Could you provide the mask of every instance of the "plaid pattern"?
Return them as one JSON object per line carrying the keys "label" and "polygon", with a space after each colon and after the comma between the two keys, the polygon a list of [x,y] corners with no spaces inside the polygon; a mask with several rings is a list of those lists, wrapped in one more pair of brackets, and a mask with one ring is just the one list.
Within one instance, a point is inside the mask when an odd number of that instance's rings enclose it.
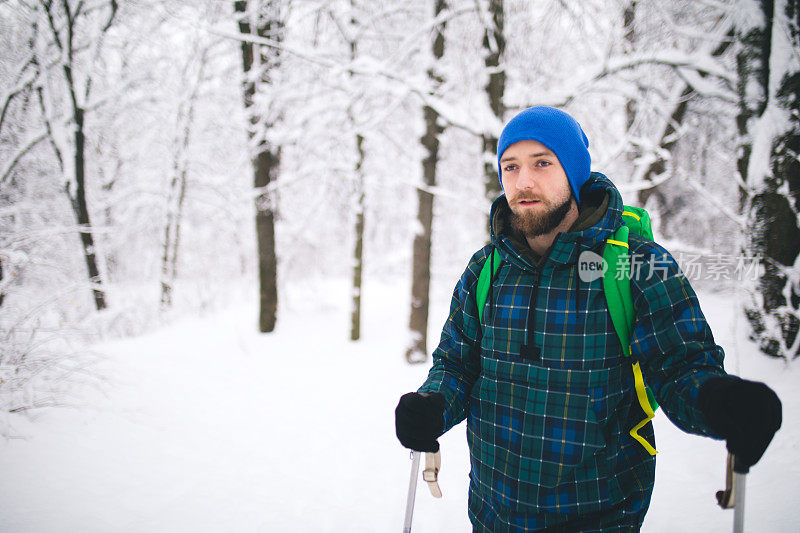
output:
{"label": "plaid pattern", "polygon": [[[506,235],[492,233],[492,243],[474,254],[454,291],[451,308],[427,381],[419,390],[440,392],[445,396],[444,431],[465,419],[471,456],[470,517],[476,530],[523,531],[580,523],[587,517],[612,529],[638,528],[648,507],[654,481],[655,461],[627,432],[641,419],[629,360],[625,360],[606,305],[601,279],[584,283],[578,276],[577,264],[580,253],[588,249],[602,255],[603,243],[621,224],[622,199],[607,177],[593,173],[582,194],[606,193],[611,197],[607,211],[601,221],[586,230],[560,234],[548,256],[534,268]],[[715,437],[695,407],[699,386],[710,377],[722,374],[723,351],[715,343],[694,292],[672,257],[659,245],[632,235],[630,239],[631,253],[659,259],[657,263],[644,264],[631,284],[636,316],[631,342],[633,356],[640,364],[644,377],[667,416],[684,431]],[[475,292],[478,275],[494,246],[504,259],[484,308],[484,325],[479,324]],[[492,205],[492,221],[509,209],[503,196]],[[651,423],[639,432],[654,443]]]}
{"label": "plaid pattern", "polygon": [[473,526],[473,532],[509,533],[523,531],[540,531],[566,533],[573,533],[578,531],[585,533],[635,532],[640,530],[642,522],[643,514],[628,514],[621,505],[598,513],[589,513],[581,516],[571,517],[559,517],[557,522],[554,517],[541,514],[532,514],[507,510],[500,512],[489,499],[483,499],[479,492],[470,490],[468,508],[468,513]]}

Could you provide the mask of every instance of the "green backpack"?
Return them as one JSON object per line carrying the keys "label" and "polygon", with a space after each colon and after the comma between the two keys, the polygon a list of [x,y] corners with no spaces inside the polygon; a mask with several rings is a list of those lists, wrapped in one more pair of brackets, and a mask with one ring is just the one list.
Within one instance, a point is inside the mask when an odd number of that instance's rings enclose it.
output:
{"label": "green backpack", "polygon": [[[623,225],[606,241],[603,256],[606,266],[603,276],[603,285],[607,303],[614,327],[622,345],[625,357],[630,357],[630,340],[635,316],[631,294],[628,252],[628,238],[630,231],[649,240],[654,239],[650,217],[645,209],[623,205]],[[636,393],[639,404],[645,416],[629,433],[636,440],[653,456],[657,453],[656,449],[637,432],[654,417],[658,406],[652,391],[645,385],[639,364],[635,361],[632,365]],[[476,297],[479,319],[482,323],[483,308],[486,301],[492,280],[501,266],[502,258],[495,248],[490,257],[485,263],[479,275],[476,291]]]}

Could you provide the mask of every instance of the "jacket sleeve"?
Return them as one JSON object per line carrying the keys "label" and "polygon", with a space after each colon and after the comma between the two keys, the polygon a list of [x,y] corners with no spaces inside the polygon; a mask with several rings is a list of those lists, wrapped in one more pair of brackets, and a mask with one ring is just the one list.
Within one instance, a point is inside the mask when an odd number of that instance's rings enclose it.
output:
{"label": "jacket sleeve", "polygon": [[701,310],[696,294],[674,258],[665,249],[654,243],[649,242],[635,247],[631,245],[631,286],[636,317],[631,337],[631,354],[639,363],[646,383],[654,393],[659,404],[670,420],[683,431],[719,438],[708,425],[698,407],[698,395],[701,385],[711,378],[725,374],[723,367],[724,351],[715,342],[709,326]]}
{"label": "jacket sleeve", "polygon": [[467,268],[456,285],[453,294],[449,314],[443,328],[440,341],[432,356],[433,364],[426,380],[419,390],[421,392],[438,392],[444,395],[445,401],[443,432],[445,432],[465,419],[468,413],[471,390],[480,372],[481,330],[478,317],[475,289],[480,271],[488,255],[489,248],[485,247],[473,256]]}

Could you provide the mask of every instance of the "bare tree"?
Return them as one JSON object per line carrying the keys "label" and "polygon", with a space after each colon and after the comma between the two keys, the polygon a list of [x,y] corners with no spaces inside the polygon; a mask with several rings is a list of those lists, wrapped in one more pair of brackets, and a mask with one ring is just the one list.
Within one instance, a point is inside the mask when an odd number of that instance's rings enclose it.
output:
{"label": "bare tree", "polygon": [[[439,115],[433,107],[424,104],[423,109],[425,132],[420,141],[426,155],[422,162],[423,186],[417,188],[418,207],[416,232],[413,243],[413,255],[410,316],[409,327],[411,334],[410,344],[406,352],[406,358],[409,363],[424,362],[427,358],[427,332],[428,326],[431,253],[434,197],[431,190],[436,184],[436,171],[439,158],[440,137],[444,131]],[[433,61],[426,74],[433,92],[438,91],[445,81],[438,64],[444,55],[445,47],[444,31],[447,25],[443,22],[435,27],[431,50]],[[447,0],[434,0],[434,18],[439,17],[447,8]]]}
{"label": "bare tree", "polygon": [[[756,286],[757,293],[745,312],[753,328],[753,335],[766,355],[795,360],[800,354],[800,228],[797,221],[800,210],[800,119],[796,106],[800,98],[800,67],[796,58],[800,45],[800,8],[796,0],[745,2],[760,17],[741,22],[739,29],[737,64],[739,79],[739,113],[737,120],[741,141],[737,166],[740,173],[744,213],[747,218],[746,240],[748,252],[761,257],[764,271]],[[786,50],[793,50],[795,59],[787,58]]]}
{"label": "bare tree", "polygon": [[[114,22],[119,7],[116,0],[88,5],[81,1],[62,0],[58,2],[41,0],[40,4],[50,35],[37,62],[41,69],[48,69],[50,65],[61,70],[63,75],[60,79],[68,101],[67,121],[72,132],[72,141],[68,148],[71,152],[72,165],[68,168],[58,134],[54,131],[61,126],[53,120],[52,115],[61,99],[60,95],[45,93],[50,84],[40,83],[37,88],[43,118],[47,126],[47,134],[65,179],[65,189],[77,222],[85,261],[97,311],[106,308],[106,298],[98,266],[95,241],[86,192],[86,116],[93,79],[92,64],[98,57],[106,34]],[[57,60],[52,57],[50,52],[55,48]],[[40,76],[47,76],[48,72],[40,71]],[[87,61],[78,56],[89,56]]]}
{"label": "bare tree", "polygon": [[[19,52],[19,56],[12,55],[16,68],[10,71],[4,88],[0,95],[0,152],[9,158],[0,167],[0,205],[4,206],[13,202],[10,190],[14,188],[14,180],[15,170],[19,162],[25,154],[44,139],[44,135],[36,135],[33,142],[21,143],[20,132],[9,126],[11,122],[17,122],[11,118],[24,117],[28,114],[37,81],[38,64],[34,46],[38,35],[38,26],[35,22],[30,25],[27,41],[27,49]],[[2,306],[10,283],[16,275],[10,260],[11,252],[4,249],[4,239],[0,239],[0,306]],[[5,50],[13,54],[14,50],[9,46]],[[7,39],[11,40],[15,36],[9,35]],[[20,150],[19,144],[25,144]],[[7,233],[4,226],[3,233]]]}
{"label": "bare tree", "polygon": [[[506,41],[504,30],[504,0],[488,0],[488,13],[484,13],[482,7],[478,8],[482,15],[484,27],[483,44],[484,62],[488,75],[488,81],[485,87],[485,92],[489,107],[498,124],[503,122],[506,109],[504,103],[504,98],[506,79],[504,60]],[[487,197],[492,199],[500,193],[501,189],[498,179],[494,159],[498,141],[497,134],[484,132],[482,136],[484,175]]]}
{"label": "bare tree", "polygon": [[[254,186],[258,194],[256,198],[256,230],[258,250],[259,292],[260,300],[259,330],[264,333],[274,331],[277,319],[278,296],[277,285],[277,261],[275,241],[275,220],[277,205],[274,192],[269,186],[277,180],[280,161],[280,148],[268,140],[269,130],[274,126],[280,115],[278,110],[265,108],[257,103],[257,96],[264,93],[273,83],[273,77],[280,66],[281,54],[280,44],[283,40],[285,25],[283,20],[285,4],[280,0],[235,0],[234,5],[242,38],[241,48],[244,77],[244,103],[249,119],[249,136],[254,178]],[[255,45],[246,39],[248,35],[272,42],[278,46]]]}
{"label": "bare tree", "polygon": [[[351,311],[351,320],[350,339],[354,341],[359,340],[361,335],[361,315],[362,307],[364,248],[365,216],[366,206],[365,178],[363,166],[365,157],[364,144],[365,139],[363,133],[358,129],[355,107],[357,95],[353,94],[348,102],[347,111],[348,122],[354,134],[356,156],[353,171],[355,190],[355,206],[354,243],[352,262]],[[356,5],[354,0],[350,0],[350,27],[342,32],[349,48],[349,57],[351,64],[357,60],[359,43],[357,26],[358,22],[355,17]],[[351,82],[354,78],[354,73],[349,70],[348,75]]]}
{"label": "bare tree", "polygon": [[169,185],[167,203],[167,219],[165,224],[161,272],[161,307],[166,308],[172,306],[172,293],[177,274],[178,255],[180,242],[181,226],[187,189],[187,182],[190,164],[188,156],[198,96],[204,80],[210,47],[210,43],[200,43],[194,47],[194,52],[188,60],[181,77],[187,84],[185,96],[179,102],[176,117],[176,130],[173,145],[173,156],[172,177]]}
{"label": "bare tree", "polygon": [[356,191],[355,222],[354,226],[355,242],[353,253],[353,277],[351,291],[351,325],[350,340],[359,340],[361,332],[361,316],[363,281],[363,257],[366,201],[363,165],[365,154],[363,146],[365,137],[357,132],[356,141],[357,162],[354,168]]}

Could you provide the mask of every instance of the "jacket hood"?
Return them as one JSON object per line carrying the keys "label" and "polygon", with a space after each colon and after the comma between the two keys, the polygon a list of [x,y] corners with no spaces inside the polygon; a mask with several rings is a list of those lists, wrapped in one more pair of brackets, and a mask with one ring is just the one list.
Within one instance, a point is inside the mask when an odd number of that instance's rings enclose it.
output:
{"label": "jacket hood", "polygon": [[[623,223],[622,217],[623,205],[622,198],[618,190],[606,176],[597,172],[592,172],[588,180],[580,191],[580,209],[578,218],[570,231],[559,234],[541,263],[544,268],[549,263],[568,265],[576,263],[581,252],[586,250],[601,251],[603,244]],[[501,195],[493,202],[490,213],[490,226],[491,242],[508,260],[526,268],[531,268],[530,263],[515,245],[508,224],[509,207],[505,195]]]}

